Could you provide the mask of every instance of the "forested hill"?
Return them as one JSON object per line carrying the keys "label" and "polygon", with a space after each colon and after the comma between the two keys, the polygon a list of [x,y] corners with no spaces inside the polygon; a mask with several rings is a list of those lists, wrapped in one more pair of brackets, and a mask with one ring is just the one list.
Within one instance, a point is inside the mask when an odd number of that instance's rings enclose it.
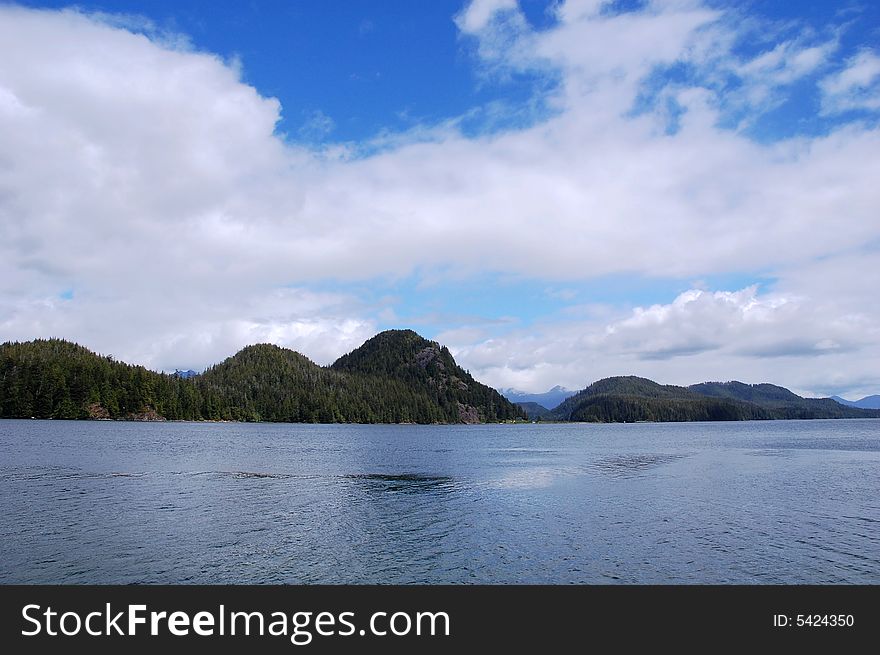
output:
{"label": "forested hill", "polygon": [[0,418],[156,418],[160,416],[191,419],[200,417],[202,400],[194,384],[182,378],[161,374],[113,360],[111,356],[101,356],[79,345],[58,339],[49,339],[21,343],[9,342],[0,345]]}
{"label": "forested hill", "polygon": [[712,382],[685,387],[662,385],[647,379],[630,376],[607,378],[596,382],[565,401],[547,416],[545,420],[601,422],[754,420],[769,419],[862,418],[880,417],[880,411],[847,408],[829,399],[805,399],[785,389],[770,384],[748,385],[737,382],[718,383]]}
{"label": "forested hill", "polygon": [[880,416],[880,412],[873,413],[858,409],[854,412],[830,398],[804,398],[782,387],[766,383],[753,385],[734,381],[730,382],[708,382],[690,386],[689,389],[705,396],[733,399],[758,405],[770,411],[774,418],[832,418]]}
{"label": "forested hill", "polygon": [[525,411],[529,419],[533,420],[544,419],[548,418],[552,411],[541,405],[535,402],[517,402],[515,403]]}
{"label": "forested hill", "polygon": [[[214,420],[387,423],[445,423],[497,421],[524,418],[523,411],[478,382],[457,366],[447,350],[408,331],[380,334],[332,366],[323,368],[297,352],[267,344],[252,345],[197,376],[165,375],[98,355],[79,345],[56,339],[0,344],[0,418],[30,418],[170,420]],[[356,363],[371,359],[396,363],[393,367],[374,368]]]}
{"label": "forested hill", "polygon": [[[54,339],[0,344],[0,418],[241,420],[246,421],[395,423],[477,423],[525,418],[525,411],[480,382],[456,364],[448,349],[409,330],[393,330],[381,333],[328,367],[321,367],[299,353],[267,343],[249,346],[203,373],[189,377],[162,374],[114,360],[67,341]],[[617,377],[601,380],[572,396],[551,412],[530,412],[538,420],[615,422],[880,417],[880,410],[846,407],[830,399],[808,399],[771,384],[750,385],[737,382],[709,382],[687,387],[664,385],[639,377]]]}
{"label": "forested hill", "polygon": [[459,367],[446,347],[425,339],[411,330],[387,330],[370,339],[357,349],[339,358],[331,367],[333,371],[343,374],[388,378],[402,382],[410,389],[423,394],[434,400],[447,417],[459,417],[466,422],[519,418],[525,418],[525,412],[502,396],[498,391],[474,380],[470,373]]}

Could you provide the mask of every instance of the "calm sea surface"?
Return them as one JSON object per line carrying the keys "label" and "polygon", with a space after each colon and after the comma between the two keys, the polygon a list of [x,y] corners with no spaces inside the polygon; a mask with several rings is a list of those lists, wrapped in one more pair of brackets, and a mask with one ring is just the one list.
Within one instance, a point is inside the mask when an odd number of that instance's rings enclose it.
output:
{"label": "calm sea surface", "polygon": [[792,421],[723,423],[590,425],[400,426],[14,421],[0,421],[0,583],[880,583],[880,420]]}

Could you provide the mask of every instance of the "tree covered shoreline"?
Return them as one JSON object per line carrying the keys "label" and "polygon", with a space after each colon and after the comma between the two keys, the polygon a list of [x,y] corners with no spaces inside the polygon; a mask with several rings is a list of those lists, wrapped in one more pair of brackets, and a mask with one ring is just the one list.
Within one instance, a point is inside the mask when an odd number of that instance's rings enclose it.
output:
{"label": "tree covered shoreline", "polygon": [[[524,419],[526,413],[458,367],[446,349],[409,331],[390,331],[376,337],[346,356],[347,365],[321,367],[297,352],[268,344],[251,345],[201,374],[186,378],[171,374],[159,373],[97,354],[77,344],[58,339],[0,344],[0,417],[9,418],[298,422],[319,423],[472,423]],[[382,347],[378,352],[373,341],[381,338]],[[390,365],[387,371],[378,367],[384,362]]]}
{"label": "tree covered shoreline", "polygon": [[631,376],[607,378],[593,383],[551,411],[536,405],[519,407],[457,365],[448,349],[409,330],[383,331],[329,366],[320,366],[299,353],[270,344],[250,345],[200,374],[185,376],[156,372],[95,353],[82,346],[58,338],[0,344],[0,418],[160,421],[199,421],[388,424],[442,424],[522,421],[575,422],[661,422],[880,417],[880,410],[849,408],[830,399],[805,399],[781,387],[768,384],[750,385],[737,382],[709,382],[682,388]]}

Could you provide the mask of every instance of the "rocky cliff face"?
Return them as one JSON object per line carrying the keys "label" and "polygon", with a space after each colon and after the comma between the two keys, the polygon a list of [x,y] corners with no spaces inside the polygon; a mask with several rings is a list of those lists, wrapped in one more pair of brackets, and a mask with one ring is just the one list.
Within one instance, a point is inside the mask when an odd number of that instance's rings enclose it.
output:
{"label": "rocky cliff face", "polygon": [[479,410],[475,407],[458,402],[457,404],[459,416],[462,423],[469,424],[476,424],[482,422],[480,416]]}

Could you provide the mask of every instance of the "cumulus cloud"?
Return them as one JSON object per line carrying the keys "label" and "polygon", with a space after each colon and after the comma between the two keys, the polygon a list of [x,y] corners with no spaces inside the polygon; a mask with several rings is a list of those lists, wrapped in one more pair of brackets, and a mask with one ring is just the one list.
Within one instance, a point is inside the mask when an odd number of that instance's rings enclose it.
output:
{"label": "cumulus cloud", "polygon": [[[863,384],[880,338],[866,326],[877,318],[870,290],[846,282],[878,267],[880,131],[864,124],[842,125],[824,135],[760,144],[719,125],[725,92],[710,83],[711,72],[736,74],[773,97],[784,85],[822,67],[834,46],[798,40],[749,63],[731,55],[737,27],[700,2],[653,1],[644,10],[615,14],[598,1],[560,3],[554,26],[534,32],[512,0],[474,0],[457,17],[458,25],[489,69],[552,70],[559,80],[548,99],[555,112],[530,127],[467,138],[456,119],[378,138],[375,143],[315,151],[286,142],[275,133],[281,105],[242,82],[239,63],[194,50],[187,42],[82,13],[0,7],[0,339],[60,335],[156,368],[201,367],[254,340],[274,340],[325,362],[366,338],[395,307],[371,307],[355,290],[328,293],[310,290],[317,280],[366,283],[437,271],[464,277],[490,271],[543,281],[551,289],[606,275],[700,278],[731,272],[762,271],[779,279],[771,294],[752,290],[690,293],[669,303],[582,322],[549,316],[531,332],[498,337],[465,325],[450,333],[465,363],[498,385],[538,390],[559,383],[575,387],[604,374],[623,373],[624,364],[669,382],[728,374],[817,385],[834,357],[836,384]],[[873,55],[863,53],[821,87],[837,105],[875,80]],[[653,71],[676,63],[691,66],[702,75],[666,85],[656,101],[633,111]],[[841,286],[831,290],[811,275],[830,260]],[[679,118],[671,131],[666,100],[674,101]]]}
{"label": "cumulus cloud", "polygon": [[[0,288],[3,297],[0,325],[3,338],[66,336],[148,365],[173,368],[181,360],[202,366],[257,338],[272,338],[289,345],[307,345],[317,326],[324,325],[333,350],[344,348],[338,336],[352,330],[349,316],[332,323],[324,303],[274,295],[291,281],[278,257],[268,263],[261,258],[273,248],[269,235],[303,230],[295,221],[302,208],[307,156],[284,144],[273,133],[280,105],[241,83],[234,63],[163,42],[75,12],[43,12],[4,7],[0,9],[0,46],[5,51],[0,68]],[[270,314],[258,307],[263,297],[280,303]],[[191,339],[191,347],[174,349]],[[59,295],[72,290],[70,301]],[[325,347],[314,356],[328,355]]]}
{"label": "cumulus cloud", "polygon": [[454,353],[481,376],[499,388],[512,387],[543,390],[557,384],[579,389],[598,379],[611,375],[634,374],[684,385],[709,380],[739,379],[750,382],[775,381],[809,393],[835,393],[855,369],[870,372],[860,383],[877,384],[876,367],[880,362],[879,333],[876,311],[843,307],[834,300],[817,301],[808,297],[775,292],[761,293],[756,285],[736,291],[707,291],[692,289],[682,293],[670,303],[639,307],[597,319],[547,323],[529,330],[469,343],[452,339]]}
{"label": "cumulus cloud", "polygon": [[640,359],[666,359],[678,356],[723,351],[736,355],[767,357],[814,356],[854,350],[865,343],[865,331],[872,327],[866,315],[841,316],[831,322],[815,320],[824,316],[807,298],[780,294],[758,295],[756,285],[736,292],[691,290],[681,294],[670,304],[635,309],[632,316],[606,328],[604,343],[618,351],[633,355]]}

